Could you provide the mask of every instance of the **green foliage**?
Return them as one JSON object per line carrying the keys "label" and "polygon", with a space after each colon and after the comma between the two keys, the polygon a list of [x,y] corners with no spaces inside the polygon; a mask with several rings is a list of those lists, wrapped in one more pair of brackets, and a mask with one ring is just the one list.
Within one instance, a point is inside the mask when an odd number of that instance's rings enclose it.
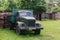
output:
{"label": "green foliage", "polygon": [[46,12],[46,7],[44,6],[37,6],[35,10],[36,10],[36,11],[41,13]]}
{"label": "green foliage", "polygon": [[16,3],[16,7],[17,9],[21,9],[21,0],[17,0]]}
{"label": "green foliage", "polygon": [[46,10],[46,4],[45,0],[38,0],[37,5],[35,9],[36,11],[41,12],[41,13],[46,12],[47,8]]}
{"label": "green foliage", "polygon": [[46,10],[45,3],[46,5],[45,0],[0,0],[0,11],[12,11],[14,9],[30,9],[35,10],[35,9],[41,12],[45,12]]}
{"label": "green foliage", "polygon": [[21,4],[21,9],[33,9],[35,7],[33,6],[37,6],[36,5],[35,1],[37,0],[22,0],[22,4],[21,2],[22,6]]}
{"label": "green foliage", "polygon": [[54,12],[60,12],[60,7],[53,7],[52,10]]}
{"label": "green foliage", "polygon": [[0,0],[0,11],[2,11],[6,10],[9,4],[8,0]]}
{"label": "green foliage", "polygon": [[55,7],[52,7],[52,11],[55,12],[60,12],[60,0],[56,0],[56,2],[57,2]]}
{"label": "green foliage", "polygon": [[60,0],[57,0],[57,5],[60,6]]}
{"label": "green foliage", "polygon": [[8,11],[12,11],[14,9],[20,9],[21,7],[21,0],[9,0],[9,7],[5,10]]}
{"label": "green foliage", "polygon": [[46,12],[46,4],[45,0],[22,0],[22,3],[21,8],[24,9],[31,9],[35,11]]}

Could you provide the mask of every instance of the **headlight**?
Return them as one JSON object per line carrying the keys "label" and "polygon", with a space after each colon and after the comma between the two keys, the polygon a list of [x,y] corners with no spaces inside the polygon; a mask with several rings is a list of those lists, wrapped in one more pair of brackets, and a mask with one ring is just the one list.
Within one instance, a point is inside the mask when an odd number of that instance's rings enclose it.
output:
{"label": "headlight", "polygon": [[18,26],[23,27],[27,26],[26,25],[25,23],[21,22],[18,21],[17,24],[18,22]]}
{"label": "headlight", "polygon": [[38,24],[36,24],[36,26],[41,26]]}
{"label": "headlight", "polygon": [[36,26],[40,27],[41,25],[42,24],[36,23]]}
{"label": "headlight", "polygon": [[27,26],[25,24],[21,24],[22,28],[23,27]]}

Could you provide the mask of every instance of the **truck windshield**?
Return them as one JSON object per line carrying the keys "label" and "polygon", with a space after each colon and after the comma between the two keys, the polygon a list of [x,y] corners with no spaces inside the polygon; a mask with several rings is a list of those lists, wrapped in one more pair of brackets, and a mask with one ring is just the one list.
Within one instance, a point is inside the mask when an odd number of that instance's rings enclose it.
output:
{"label": "truck windshield", "polygon": [[30,12],[20,12],[20,14],[19,12],[20,16],[32,16],[34,15]]}

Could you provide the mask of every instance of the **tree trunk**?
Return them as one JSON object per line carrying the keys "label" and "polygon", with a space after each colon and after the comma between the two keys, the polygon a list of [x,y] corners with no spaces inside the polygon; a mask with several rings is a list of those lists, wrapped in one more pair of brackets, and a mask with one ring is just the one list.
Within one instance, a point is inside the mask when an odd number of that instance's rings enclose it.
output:
{"label": "tree trunk", "polygon": [[39,20],[43,20],[41,18],[41,14],[39,14]]}
{"label": "tree trunk", "polygon": [[41,17],[41,15],[39,11],[36,15],[38,16],[36,16],[37,20],[42,20]]}
{"label": "tree trunk", "polygon": [[39,14],[37,15],[38,17],[38,21],[39,19]]}

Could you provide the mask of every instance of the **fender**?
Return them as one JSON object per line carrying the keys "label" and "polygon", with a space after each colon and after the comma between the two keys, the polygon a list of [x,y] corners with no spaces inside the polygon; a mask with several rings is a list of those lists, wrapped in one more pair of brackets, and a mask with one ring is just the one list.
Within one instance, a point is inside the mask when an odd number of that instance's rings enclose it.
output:
{"label": "fender", "polygon": [[37,20],[35,24],[37,25],[35,26],[41,28],[39,29],[43,29],[43,28],[40,22],[38,21]]}

